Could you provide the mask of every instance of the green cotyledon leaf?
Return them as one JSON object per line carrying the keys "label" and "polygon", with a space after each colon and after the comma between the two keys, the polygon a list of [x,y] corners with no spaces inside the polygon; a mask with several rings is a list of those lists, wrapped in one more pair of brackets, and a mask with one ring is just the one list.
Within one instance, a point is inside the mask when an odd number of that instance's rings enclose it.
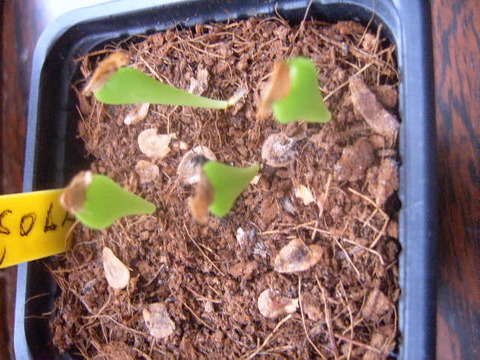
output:
{"label": "green cotyledon leaf", "polygon": [[232,208],[236,200],[241,193],[257,174],[259,170],[259,165],[255,164],[246,168],[235,167],[212,161],[208,161],[203,165],[202,169],[214,191],[214,199],[212,204],[210,205],[209,210],[214,215],[221,217],[225,216]]}
{"label": "green cotyledon leaf", "polygon": [[91,182],[87,185],[85,195],[85,200],[83,204],[83,208],[75,213],[76,218],[82,223],[87,226],[94,229],[102,229],[109,226],[118,219],[128,215],[149,214],[153,213],[156,209],[155,205],[132,193],[124,189],[118,184],[106,176],[96,174],[92,176]]}
{"label": "green cotyledon leaf", "polygon": [[331,114],[326,105],[320,92],[317,77],[317,71],[315,65],[310,59],[303,57],[297,57],[287,61],[286,63],[289,69],[290,83],[290,90],[287,96],[273,102],[272,107],[275,119],[281,123],[288,123],[296,121],[319,122],[328,122],[331,118]]}
{"label": "green cotyledon leaf", "polygon": [[133,68],[123,67],[109,78],[100,90],[94,92],[95,97],[101,102],[112,105],[146,103],[168,105],[186,106],[217,109],[225,109],[228,105],[228,101],[209,99],[211,98],[202,97],[160,82],[150,77],[141,71]]}

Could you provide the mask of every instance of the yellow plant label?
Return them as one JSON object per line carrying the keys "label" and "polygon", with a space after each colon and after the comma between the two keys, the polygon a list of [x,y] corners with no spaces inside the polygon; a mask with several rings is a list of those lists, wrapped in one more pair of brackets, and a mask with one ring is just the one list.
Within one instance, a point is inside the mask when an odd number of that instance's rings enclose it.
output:
{"label": "yellow plant label", "polygon": [[0,196],[0,268],[6,267],[46,257],[64,252],[66,248],[66,238],[68,231],[75,221],[75,217],[69,214],[58,202],[63,189],[58,189]]}

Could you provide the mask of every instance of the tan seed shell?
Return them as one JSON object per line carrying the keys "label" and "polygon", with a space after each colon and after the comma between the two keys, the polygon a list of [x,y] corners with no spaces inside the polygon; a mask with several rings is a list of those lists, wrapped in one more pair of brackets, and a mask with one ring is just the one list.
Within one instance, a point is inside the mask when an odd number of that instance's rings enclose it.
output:
{"label": "tan seed shell", "polygon": [[281,273],[292,273],[306,271],[314,265],[321,259],[323,252],[322,248],[318,245],[313,245],[307,246],[299,239],[294,239],[281,249],[274,261],[274,270]]}
{"label": "tan seed shell", "polygon": [[272,103],[276,101],[286,97],[290,92],[291,87],[290,74],[290,70],[286,62],[282,60],[278,60],[274,64],[273,70],[270,76],[268,84],[263,92],[260,105],[257,112],[257,117],[260,119],[264,119],[267,115]]}
{"label": "tan seed shell", "polygon": [[175,324],[170,318],[164,303],[160,302],[161,303],[154,303],[147,306],[148,307],[142,310],[143,317],[150,334],[154,337],[158,339],[165,338],[169,336],[174,332],[175,328]]}
{"label": "tan seed shell", "polygon": [[192,77],[190,80],[190,86],[188,92],[198,95],[202,95],[208,87],[209,77],[209,75],[208,70],[199,67],[197,70],[197,77]]}
{"label": "tan seed shell", "polygon": [[285,314],[289,314],[294,312],[297,310],[299,302],[297,298],[293,299],[281,296],[276,294],[270,289],[266,289],[259,295],[257,304],[260,312],[265,318],[273,319]]}
{"label": "tan seed shell", "polygon": [[189,198],[189,202],[188,203],[190,212],[193,218],[199,223],[204,224],[208,221],[209,207],[214,201],[214,191],[212,186],[202,171],[199,182],[196,184],[195,195]]}
{"label": "tan seed shell", "polygon": [[196,183],[200,180],[200,176],[201,166],[203,165],[203,161],[197,161],[204,159],[212,161],[216,161],[217,159],[214,153],[208,148],[204,146],[197,146],[191,150],[186,153],[182,158],[177,169],[178,180],[183,183],[187,184],[192,185]]}
{"label": "tan seed shell", "polygon": [[374,132],[386,137],[392,141],[396,138],[400,125],[399,121],[381,105],[372,91],[367,86],[359,76],[353,76],[349,79],[349,83],[354,110],[361,115]]}
{"label": "tan seed shell", "polygon": [[310,189],[303,185],[300,185],[299,187],[295,189],[295,196],[301,200],[303,200],[302,201],[304,205],[308,205],[313,202],[315,202],[315,198],[312,193]]}
{"label": "tan seed shell", "polygon": [[159,168],[157,165],[145,160],[139,160],[135,166],[135,170],[139,176],[140,183],[143,184],[151,182],[157,179],[158,178],[160,173]]}
{"label": "tan seed shell", "polygon": [[170,151],[169,145],[171,140],[171,136],[163,134],[157,134],[157,129],[148,129],[141,132],[138,137],[138,142],[140,150],[148,157],[154,159],[161,159],[165,157]]}
{"label": "tan seed shell", "polygon": [[111,249],[104,247],[102,253],[102,257],[103,265],[105,276],[109,285],[115,289],[121,289],[125,288],[128,284],[130,279],[130,273],[128,268],[116,257]]}
{"label": "tan seed shell", "polygon": [[265,161],[267,165],[278,168],[279,167],[285,167],[294,161],[296,155],[296,151],[294,150],[295,140],[289,137],[283,133],[277,133],[269,136],[265,141],[262,146],[262,151],[261,155],[263,160]]}
{"label": "tan seed shell", "polygon": [[147,117],[150,106],[150,104],[148,103],[140,103],[142,104],[137,104],[126,116],[124,120],[124,124],[127,125],[133,125],[138,123],[142,121]]}
{"label": "tan seed shell", "polygon": [[76,175],[62,193],[59,200],[60,204],[71,213],[73,214],[79,211],[83,210],[84,205],[86,198],[86,190],[88,186],[91,182],[93,176],[91,171],[82,171]]}
{"label": "tan seed shell", "polygon": [[378,321],[392,306],[390,300],[382,291],[377,288],[371,290],[365,302],[361,312],[362,316],[366,319],[374,321]]}
{"label": "tan seed shell", "polygon": [[114,74],[122,67],[127,65],[129,60],[127,56],[123,53],[119,52],[114,52],[98,64],[98,65],[88,83],[83,90],[81,94],[88,96],[93,92],[100,90],[113,74]]}

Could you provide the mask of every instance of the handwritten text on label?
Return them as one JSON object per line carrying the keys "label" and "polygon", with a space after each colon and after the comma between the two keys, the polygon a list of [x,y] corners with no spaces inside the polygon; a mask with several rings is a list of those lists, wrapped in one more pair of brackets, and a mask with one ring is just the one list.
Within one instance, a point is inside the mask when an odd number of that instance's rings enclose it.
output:
{"label": "handwritten text on label", "polygon": [[68,232],[75,220],[59,203],[59,198],[63,190],[58,188],[57,190],[48,190],[19,194],[4,195],[0,196],[0,268],[18,264],[22,262],[30,261],[57,254],[65,251],[65,242]]}

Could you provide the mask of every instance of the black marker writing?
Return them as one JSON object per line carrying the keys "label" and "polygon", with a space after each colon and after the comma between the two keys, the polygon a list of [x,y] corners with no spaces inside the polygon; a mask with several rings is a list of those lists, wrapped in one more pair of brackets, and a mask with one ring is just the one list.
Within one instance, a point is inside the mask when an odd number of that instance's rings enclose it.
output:
{"label": "black marker writing", "polygon": [[76,218],[71,216],[68,215],[70,215],[68,211],[65,214],[65,216],[63,220],[61,225],[63,226],[61,227],[64,227],[67,221],[72,223],[76,221]]}
{"label": "black marker writing", "polygon": [[34,226],[36,221],[36,214],[32,212],[22,216],[20,223],[20,236],[26,236],[30,233]]}
{"label": "black marker writing", "polygon": [[57,227],[57,225],[53,222],[51,213],[53,208],[53,203],[50,203],[50,204],[45,221],[44,230],[45,233],[49,231],[55,231]]}
{"label": "black marker writing", "polygon": [[2,221],[5,216],[12,213],[12,210],[4,210],[0,215],[0,234],[6,234],[6,235],[10,234],[10,230],[2,225]]}
{"label": "black marker writing", "polygon": [[6,247],[4,247],[3,252],[0,258],[0,265],[3,263],[6,256],[6,249],[7,251]]}

